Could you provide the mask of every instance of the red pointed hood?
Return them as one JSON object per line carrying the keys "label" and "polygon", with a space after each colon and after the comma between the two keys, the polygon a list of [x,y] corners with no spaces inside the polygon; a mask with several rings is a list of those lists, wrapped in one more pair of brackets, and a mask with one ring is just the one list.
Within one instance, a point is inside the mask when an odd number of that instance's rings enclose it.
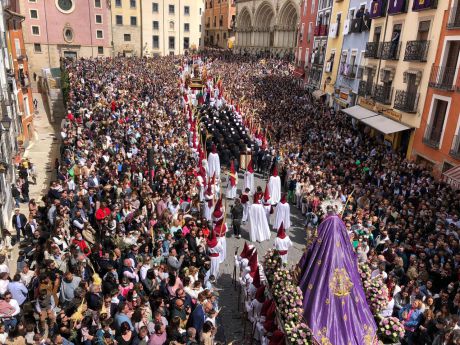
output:
{"label": "red pointed hood", "polygon": [[272,176],[274,176],[274,177],[278,176],[278,174],[277,165],[275,164],[272,171]]}
{"label": "red pointed hood", "polygon": [[286,199],[286,195],[284,192],[281,197],[280,202],[284,204],[288,201]]}
{"label": "red pointed hood", "polygon": [[254,195],[253,202],[255,204],[259,204],[260,199],[260,195],[259,193],[255,193]]}
{"label": "red pointed hood", "polygon": [[186,103],[187,101],[188,103],[188,96],[185,92],[183,96],[183,97]]}
{"label": "red pointed hood", "polygon": [[286,235],[284,227],[284,222],[282,222],[278,230],[277,235],[278,238],[283,239],[287,236]]}
{"label": "red pointed hood", "polygon": [[230,183],[233,188],[236,184],[236,174],[233,160],[231,161],[230,170]]}
{"label": "red pointed hood", "polygon": [[252,156],[249,162],[247,167],[247,171],[251,173],[254,173],[253,165]]}
{"label": "red pointed hood", "polygon": [[240,256],[242,259],[247,257],[248,253],[250,249],[246,241],[244,244],[244,245],[243,249],[240,255]]}
{"label": "red pointed hood", "polygon": [[207,244],[208,248],[214,248],[217,244],[218,242],[214,231],[211,231],[211,233],[207,240]]}
{"label": "red pointed hood", "polygon": [[201,177],[202,177],[205,184],[206,184],[206,172],[205,168],[201,165],[199,168],[199,173]]}
{"label": "red pointed hood", "polygon": [[207,188],[207,189],[205,194],[209,196],[213,195],[212,194],[212,186],[209,182]]}
{"label": "red pointed hood", "polygon": [[217,152],[217,148],[215,144],[213,143],[211,147],[211,149],[212,153],[216,154]]}
{"label": "red pointed hood", "polygon": [[252,284],[257,288],[259,288],[261,285],[260,269],[258,266],[255,272],[252,276],[253,277],[253,281]]}
{"label": "red pointed hood", "polygon": [[255,296],[255,298],[258,302],[263,303],[265,299],[265,295],[264,294],[265,290],[265,286],[263,285],[261,285],[257,290]]}
{"label": "red pointed hood", "polygon": [[264,198],[264,202],[267,203],[268,203],[268,202],[270,199],[270,194],[268,186],[268,184],[267,182],[265,189]]}
{"label": "red pointed hood", "polygon": [[205,156],[203,151],[201,147],[201,146],[200,144],[198,149],[199,157],[199,164],[202,164],[202,162],[205,158]]}
{"label": "red pointed hood", "polygon": [[258,259],[257,250],[253,252],[253,253],[249,259],[249,261],[248,265],[250,269],[250,271],[251,277],[252,275],[254,271],[254,274],[258,267]]}
{"label": "red pointed hood", "polygon": [[261,309],[261,316],[267,316],[267,312],[271,309],[271,307],[274,303],[275,302],[271,299],[266,299]]}
{"label": "red pointed hood", "polygon": [[220,220],[223,216],[222,201],[222,197],[220,197],[217,202],[214,209],[213,216],[216,220]]}
{"label": "red pointed hood", "polygon": [[271,337],[268,345],[284,345],[286,341],[285,334],[281,331],[279,329],[275,331],[274,331]]}

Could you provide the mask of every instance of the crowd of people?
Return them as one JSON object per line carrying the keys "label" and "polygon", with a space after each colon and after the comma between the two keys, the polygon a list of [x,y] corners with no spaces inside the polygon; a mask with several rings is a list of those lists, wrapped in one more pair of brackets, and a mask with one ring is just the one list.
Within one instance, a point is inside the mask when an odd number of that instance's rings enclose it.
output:
{"label": "crowd of people", "polygon": [[253,158],[256,163],[268,153],[269,161],[278,163],[283,185],[288,192],[289,201],[307,216],[308,227],[317,225],[325,205],[345,206],[343,218],[360,262],[368,262],[372,268],[372,278],[379,276],[383,278],[390,292],[384,314],[398,316],[405,326],[406,334],[402,341],[406,344],[457,344],[460,338],[459,318],[460,314],[460,249],[459,245],[460,227],[460,194],[444,183],[434,179],[429,170],[405,159],[405,152],[396,152],[384,144],[381,134],[371,137],[367,128],[353,121],[342,112],[337,112],[312,98],[289,73],[292,69],[288,62],[253,57],[210,53],[212,61],[210,71],[222,77],[227,98],[237,102],[254,134],[268,138],[271,146],[254,153]]}
{"label": "crowd of people", "polygon": [[69,75],[70,89],[67,101],[68,112],[62,121],[60,156],[56,163],[56,174],[46,195],[40,200],[29,200],[29,216],[18,212],[13,219],[14,226],[23,221],[29,225],[18,237],[20,247],[17,269],[10,272],[5,255],[0,255],[0,344],[115,344],[119,345],[204,344],[217,344],[214,338],[217,331],[216,318],[219,312],[218,293],[215,287],[218,269],[211,270],[215,257],[216,238],[213,229],[216,211],[210,221],[204,218],[197,185],[198,155],[190,143],[189,110],[181,102],[184,79],[180,66],[189,64],[188,57],[166,57],[155,59],[121,58],[66,60],[63,72]]}

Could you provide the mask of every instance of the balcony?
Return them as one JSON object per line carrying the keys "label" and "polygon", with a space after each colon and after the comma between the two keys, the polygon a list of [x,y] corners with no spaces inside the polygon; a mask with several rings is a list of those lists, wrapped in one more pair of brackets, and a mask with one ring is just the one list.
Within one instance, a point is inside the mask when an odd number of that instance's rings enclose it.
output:
{"label": "balcony", "polygon": [[386,105],[390,105],[391,104],[392,92],[393,90],[391,86],[385,85],[375,84],[374,86],[373,99],[378,102]]}
{"label": "balcony", "polygon": [[408,113],[416,113],[417,111],[418,102],[419,98],[419,93],[408,92],[404,90],[396,90],[394,105],[394,108]]}
{"label": "balcony", "polygon": [[427,60],[428,51],[430,43],[430,41],[423,40],[425,41],[408,41],[406,44],[405,54],[404,57],[404,61],[413,61],[426,62]]}
{"label": "balcony", "polygon": [[356,77],[358,69],[358,65],[344,64],[341,67],[341,75],[347,78],[353,79]]}
{"label": "balcony", "polygon": [[455,86],[454,79],[456,71],[456,67],[433,66],[431,72],[429,84],[430,88],[431,87],[448,91],[453,91]]}
{"label": "balcony", "polygon": [[369,82],[365,81],[361,81],[359,82],[358,91],[358,95],[364,97],[372,96],[373,84]]}
{"label": "balcony", "polygon": [[455,135],[453,141],[453,145],[449,153],[451,156],[457,159],[460,159],[460,134],[456,134],[458,135]]}
{"label": "balcony", "polygon": [[365,55],[364,53],[365,58],[370,58],[377,59],[379,56],[379,42],[368,42],[367,44],[366,42],[366,46]]}
{"label": "balcony", "polygon": [[324,61],[324,59],[325,55],[323,54],[315,54],[314,58],[312,60],[312,64],[317,65],[323,65]]}
{"label": "balcony", "polygon": [[354,18],[356,19],[352,19],[351,23],[350,32],[354,33],[358,33],[362,32],[363,20],[363,18]]}
{"label": "balcony", "polygon": [[427,129],[423,138],[423,143],[428,146],[435,149],[439,149],[440,145],[440,134],[438,135],[435,133],[433,133],[433,126],[431,125],[430,124],[427,128]]}
{"label": "balcony", "polygon": [[28,88],[30,86],[30,82],[28,77],[20,77],[19,80],[20,84],[22,88]]}
{"label": "balcony", "polygon": [[315,25],[314,36],[327,36],[328,34],[328,25],[317,25],[316,27]]}
{"label": "balcony", "polygon": [[460,7],[456,6],[455,6],[451,8],[447,25],[448,30],[449,29],[455,29],[460,28]]}
{"label": "balcony", "polygon": [[381,59],[386,60],[399,60],[399,55],[401,44],[400,42],[394,42],[388,41],[390,42],[384,42],[382,43],[381,54]]}
{"label": "balcony", "polygon": [[27,54],[25,49],[19,49],[21,50],[16,50],[16,54],[20,54],[16,56],[18,61],[22,61],[27,60]]}

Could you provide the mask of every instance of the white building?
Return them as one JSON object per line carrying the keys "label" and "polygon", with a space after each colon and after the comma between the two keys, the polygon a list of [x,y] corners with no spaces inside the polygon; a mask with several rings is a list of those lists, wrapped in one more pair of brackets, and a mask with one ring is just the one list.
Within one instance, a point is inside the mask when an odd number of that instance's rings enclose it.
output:
{"label": "white building", "polygon": [[297,35],[300,16],[300,5],[298,0],[239,0],[236,4],[236,36],[235,47],[238,52],[247,51],[253,53],[264,51],[268,51],[281,54],[294,54],[297,43]]}
{"label": "white building", "polygon": [[191,49],[198,50],[204,46],[204,17],[205,5],[204,0],[185,0],[181,1],[167,0],[144,0],[142,4],[141,14],[142,18],[142,48],[144,56],[177,55],[183,54]]}

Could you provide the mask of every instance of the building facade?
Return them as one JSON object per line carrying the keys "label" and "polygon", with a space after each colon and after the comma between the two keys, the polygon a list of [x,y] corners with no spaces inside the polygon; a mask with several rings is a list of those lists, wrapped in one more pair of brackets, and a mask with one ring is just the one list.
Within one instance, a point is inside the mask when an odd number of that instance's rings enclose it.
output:
{"label": "building facade", "polygon": [[335,86],[337,79],[337,75],[339,68],[339,62],[341,62],[343,40],[344,36],[345,19],[347,18],[350,0],[343,0],[334,4],[331,10],[328,34],[328,39],[326,47],[324,67],[321,81],[321,85],[326,95],[328,103],[332,104],[333,99],[335,92]]}
{"label": "building facade", "polygon": [[[448,171],[460,166],[460,82],[460,4],[458,0],[446,1],[447,9],[442,11],[442,25],[436,33],[439,38],[439,45],[433,46],[434,62],[431,67],[431,73],[429,77],[425,101],[421,105],[423,109],[420,126],[415,135],[412,156],[418,163],[423,163],[428,167],[432,168],[436,176],[449,175]],[[460,188],[460,180],[457,179],[456,188]]]}
{"label": "building facade", "polygon": [[236,2],[236,34],[235,47],[237,52],[247,52],[251,53],[264,52],[269,52],[280,55],[290,55],[294,56],[297,45],[298,35],[297,33],[300,16],[300,6],[298,1],[290,0],[240,0]]}
{"label": "building facade", "polygon": [[141,56],[142,39],[141,38],[141,19],[141,0],[111,0],[111,33],[113,45],[113,52],[115,56]]}
{"label": "building facade", "polygon": [[5,229],[9,229],[14,202],[11,191],[11,186],[15,183],[16,179],[14,166],[19,150],[17,138],[21,132],[21,121],[18,115],[18,106],[15,100],[14,93],[16,87],[14,67],[10,60],[11,47],[9,43],[9,38],[6,20],[6,17],[11,15],[5,12],[11,7],[11,0],[5,0],[0,3],[0,44],[1,48],[5,53],[0,55],[0,155],[0,229],[2,233]]}
{"label": "building facade", "polygon": [[[333,0],[318,0],[318,7],[316,21],[313,34],[314,35],[313,48],[310,57],[311,69],[310,67],[307,83],[310,89],[314,91],[322,89],[321,83],[326,57],[326,53],[328,38],[333,2]],[[317,92],[316,95],[320,95],[322,94]]]}
{"label": "building facade", "polygon": [[359,82],[362,78],[364,70],[364,60],[365,48],[368,40],[371,24],[371,20],[368,15],[370,1],[364,2],[361,0],[350,0],[348,11],[344,12],[343,41],[342,48],[336,56],[339,59],[338,64],[333,101],[336,110],[356,105],[358,93]]}
{"label": "building facade", "polygon": [[25,18],[23,24],[23,30],[24,40],[29,61],[30,72],[40,75],[43,68],[56,68],[60,66],[60,57],[70,57],[74,58],[85,57],[112,56],[110,3],[105,0],[88,0],[84,1],[70,0],[20,0],[19,4],[20,12]]}
{"label": "building facade", "polygon": [[17,141],[25,147],[28,145],[29,141],[33,139],[34,132],[33,121],[33,99],[28,64],[28,59],[24,43],[22,28],[22,22],[25,18],[16,12],[18,10],[14,1],[12,1],[9,8],[5,9],[5,19],[8,36],[9,56],[12,67],[12,73],[14,73],[15,81],[12,85],[13,89],[13,98],[16,103],[20,120],[20,135]]}
{"label": "building facade", "polygon": [[296,66],[295,75],[305,81],[308,77],[309,70],[311,66],[310,55],[313,49],[313,34],[316,21],[317,11],[318,8],[316,0],[303,0],[301,6],[301,15],[299,27],[297,51],[296,52]]}
{"label": "building facade", "polygon": [[183,54],[191,50],[196,50],[204,47],[204,21],[205,5],[204,0],[184,0],[180,1],[168,0],[143,0],[141,10],[142,18],[142,43],[143,55],[147,56],[178,55]]}
{"label": "building facade", "polygon": [[371,27],[364,54],[365,60],[364,64],[365,68],[358,89],[359,99],[357,105],[367,110],[366,115],[351,115],[374,130],[376,136],[409,157],[412,147],[415,129],[419,127],[431,71],[431,66],[434,61],[444,14],[448,6],[447,2],[443,1],[411,0],[395,0],[391,1],[373,0],[370,4],[369,13],[364,14],[372,19]]}
{"label": "building facade", "polygon": [[225,48],[232,48],[234,41],[234,29],[236,13],[236,6],[234,0],[205,0],[205,33],[204,42],[206,46]]}

